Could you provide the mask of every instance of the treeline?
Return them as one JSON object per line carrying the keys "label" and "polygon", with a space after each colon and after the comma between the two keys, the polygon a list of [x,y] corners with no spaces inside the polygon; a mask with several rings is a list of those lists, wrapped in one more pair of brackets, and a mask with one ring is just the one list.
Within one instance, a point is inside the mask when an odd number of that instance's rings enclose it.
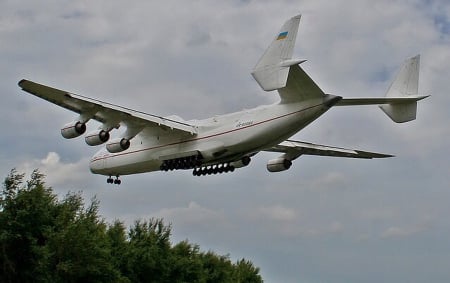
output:
{"label": "treeline", "polygon": [[61,201],[44,182],[45,176],[35,170],[28,181],[24,181],[24,175],[13,169],[4,181],[0,201],[0,282],[262,282],[259,270],[250,261],[243,259],[233,263],[228,256],[217,255],[213,252],[202,252],[199,246],[185,241],[175,244],[170,243],[171,226],[164,224],[162,219],[151,219],[147,221],[136,221],[128,231],[120,220],[108,225],[98,214],[99,200],[93,199],[86,207],[80,193],[69,193]]}

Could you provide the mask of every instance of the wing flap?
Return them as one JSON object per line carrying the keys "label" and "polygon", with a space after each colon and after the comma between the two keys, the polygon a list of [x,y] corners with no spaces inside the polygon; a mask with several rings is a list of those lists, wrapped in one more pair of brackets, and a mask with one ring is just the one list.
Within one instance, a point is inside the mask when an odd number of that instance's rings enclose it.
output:
{"label": "wing flap", "polygon": [[298,141],[287,140],[271,148],[265,150],[265,151],[285,153],[290,157],[290,160],[293,160],[301,155],[307,155],[326,156],[337,157],[356,158],[365,159],[380,158],[384,158],[393,157],[393,155],[372,152],[328,146]]}
{"label": "wing flap", "polygon": [[18,85],[25,91],[59,106],[77,113],[81,115],[85,115],[90,119],[94,119],[102,123],[115,124],[122,123],[129,127],[139,128],[140,127],[160,127],[164,129],[169,130],[192,134],[196,134],[196,126],[167,118],[146,113],[123,107],[99,100],[86,97],[40,84],[27,80],[21,80]]}

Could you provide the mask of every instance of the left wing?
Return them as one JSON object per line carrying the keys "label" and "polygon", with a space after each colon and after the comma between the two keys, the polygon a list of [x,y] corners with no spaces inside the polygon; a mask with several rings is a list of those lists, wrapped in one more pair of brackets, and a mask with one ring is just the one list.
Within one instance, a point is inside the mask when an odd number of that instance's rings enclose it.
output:
{"label": "left wing", "polygon": [[310,143],[290,140],[287,140],[279,144],[270,148],[264,150],[264,151],[285,153],[288,160],[293,160],[302,155],[332,156],[333,157],[362,158],[361,159],[383,158],[393,157],[393,155],[384,154],[357,150],[334,147]]}
{"label": "left wing", "polygon": [[101,122],[108,131],[113,128],[117,128],[119,124],[125,124],[128,130],[132,130],[136,134],[145,127],[156,127],[184,134],[196,134],[196,126],[179,121],[142,112],[123,107],[106,102],[90,98],[36,83],[28,80],[23,79],[18,84],[23,90],[34,95],[64,108],[80,114],[80,119],[83,124],[91,119]]}

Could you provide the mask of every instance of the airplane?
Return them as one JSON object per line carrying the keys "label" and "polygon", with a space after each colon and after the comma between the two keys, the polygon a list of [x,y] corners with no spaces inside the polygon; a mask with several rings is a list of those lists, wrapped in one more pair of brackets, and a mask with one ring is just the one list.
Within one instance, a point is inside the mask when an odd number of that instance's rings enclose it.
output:
{"label": "airplane", "polygon": [[[176,116],[163,117],[123,107],[110,103],[61,90],[23,79],[17,84],[25,91],[78,114],[78,118],[63,126],[61,133],[64,138],[71,139],[85,134],[87,121],[95,120],[101,123],[100,128],[85,135],[85,142],[91,146],[106,145],[91,158],[89,166],[92,173],[105,175],[109,184],[121,184],[120,176],[155,171],[192,170],[194,177],[229,172],[248,165],[254,155],[262,151],[280,153],[278,157],[267,162],[267,169],[270,173],[288,170],[294,160],[303,155],[327,156],[368,159],[393,157],[393,155],[309,143],[288,139],[335,106],[378,105],[394,122],[403,123],[416,119],[417,102],[429,96],[418,94],[420,55],[406,60],[393,81],[384,97],[360,98],[347,98],[325,93],[300,66],[307,60],[292,59],[293,52],[301,16],[297,15],[287,20],[257,63],[251,74],[264,91],[277,91],[280,98],[278,102],[271,105],[264,105],[251,109],[212,117],[207,119],[186,121]],[[125,126],[125,131],[110,139],[111,131]]]}

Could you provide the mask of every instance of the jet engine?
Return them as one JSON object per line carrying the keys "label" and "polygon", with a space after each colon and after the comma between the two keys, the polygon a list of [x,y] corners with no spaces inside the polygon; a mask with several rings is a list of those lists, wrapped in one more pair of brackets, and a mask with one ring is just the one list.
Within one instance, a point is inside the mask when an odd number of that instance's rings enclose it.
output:
{"label": "jet engine", "polygon": [[113,139],[110,143],[106,144],[106,146],[107,150],[111,153],[117,153],[125,150],[129,148],[130,146],[130,140],[125,138],[115,138],[117,139]]}
{"label": "jet engine", "polygon": [[110,136],[109,132],[108,132],[104,130],[99,130],[88,133],[85,137],[85,141],[88,145],[92,146],[96,146],[104,143],[109,140]]}
{"label": "jet engine", "polygon": [[292,161],[285,158],[280,157],[280,158],[273,159],[267,162],[267,170],[270,172],[279,172],[287,170],[291,167],[292,163]]}
{"label": "jet engine", "polygon": [[66,124],[61,130],[61,134],[64,138],[69,139],[77,137],[85,133],[86,129],[86,124],[78,121],[73,121],[73,122]]}

